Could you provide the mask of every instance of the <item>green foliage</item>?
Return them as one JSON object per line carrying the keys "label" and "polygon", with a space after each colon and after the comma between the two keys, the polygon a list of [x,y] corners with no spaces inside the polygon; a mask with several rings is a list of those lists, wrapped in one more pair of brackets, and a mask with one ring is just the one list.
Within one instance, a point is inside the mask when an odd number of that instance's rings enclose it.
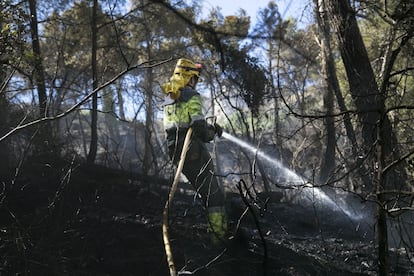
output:
{"label": "green foliage", "polygon": [[266,77],[264,69],[260,65],[258,59],[248,54],[249,50],[253,44],[245,43],[241,46],[248,33],[250,26],[250,19],[242,9],[239,14],[223,17],[220,12],[216,10],[211,13],[209,19],[201,22],[202,27],[196,34],[195,39],[199,41],[204,48],[204,52],[210,51],[211,59],[217,62],[211,66],[220,64],[225,82],[236,91],[232,94],[237,94],[245,103],[254,115],[258,115],[259,109],[263,103],[268,92],[269,83]]}
{"label": "green foliage", "polygon": [[413,119],[411,108],[405,108],[408,106],[414,106],[414,97],[412,91],[412,87],[414,87],[414,76],[411,69],[414,68],[414,45],[413,41],[414,33],[414,20],[412,15],[414,11],[414,5],[413,1],[399,0],[383,2],[379,2],[365,7],[365,15],[367,20],[360,20],[361,31],[363,35],[364,39],[377,80],[378,84],[385,96],[385,104],[387,109],[393,109],[393,111],[388,113],[389,117],[393,123],[395,132],[403,148],[411,145],[413,130],[409,122]]}
{"label": "green foliage", "polygon": [[201,47],[209,50],[214,53],[221,55],[223,51],[222,47],[222,43],[238,48],[243,39],[247,37],[250,26],[250,17],[246,15],[245,11],[241,10],[238,15],[230,15],[225,17],[217,10],[215,10],[210,13],[209,18],[200,22],[200,28],[195,33],[194,38]]}
{"label": "green foliage", "polygon": [[224,23],[220,31],[222,31],[227,34],[231,34],[235,36],[241,37],[245,37],[247,36],[250,25],[250,18],[247,16],[243,15],[241,16],[226,16],[224,20]]}
{"label": "green foliage", "polygon": [[227,78],[238,90],[240,95],[254,115],[258,115],[259,108],[264,102],[265,97],[268,93],[268,82],[263,69],[258,63],[258,59],[251,57],[244,52],[230,46],[225,48],[224,57],[225,64],[224,73]]}
{"label": "green foliage", "polygon": [[27,16],[24,12],[22,3],[15,4],[10,0],[2,0],[0,3],[0,64],[11,64],[17,60],[24,46],[25,41],[24,37],[27,31],[25,28],[25,20],[27,20]]}
{"label": "green foliage", "polygon": [[[92,43],[90,34],[91,30],[90,26],[91,22],[92,9],[87,2],[82,1],[76,4],[71,8],[65,11],[61,14],[53,13],[49,18],[48,22],[45,26],[44,36],[45,36],[43,47],[45,54],[45,61],[51,73],[56,72],[57,69],[61,69],[70,72],[78,76],[79,70],[84,71],[83,76],[86,78],[90,78],[89,70],[84,70],[91,65],[91,47]],[[101,74],[104,70],[107,75],[113,75],[118,69],[123,61],[118,50],[120,46],[116,44],[116,34],[110,19],[100,8],[97,13],[98,23],[98,63]],[[112,66],[107,66],[109,62]],[[62,72],[62,75],[68,74]],[[55,67],[58,63],[58,68]],[[51,54],[58,53],[58,55]]]}
{"label": "green foliage", "polygon": [[264,36],[264,38],[272,39],[275,44],[278,41],[274,38],[281,38],[285,36],[286,32],[286,24],[288,24],[288,21],[283,21],[278,9],[277,3],[270,1],[267,7],[259,11],[258,18],[258,22],[254,32],[259,36]]}

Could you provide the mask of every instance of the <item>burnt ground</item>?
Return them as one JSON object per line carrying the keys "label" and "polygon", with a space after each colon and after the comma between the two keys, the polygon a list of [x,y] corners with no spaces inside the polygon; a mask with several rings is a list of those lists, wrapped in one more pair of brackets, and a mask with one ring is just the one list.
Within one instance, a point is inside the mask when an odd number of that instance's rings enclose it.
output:
{"label": "burnt ground", "polygon": [[[62,167],[58,169],[43,166],[22,171],[14,182],[8,182],[2,195],[0,218],[0,275],[169,275],[162,236],[162,213],[168,194],[171,181],[143,176],[99,167]],[[218,246],[213,245],[207,232],[205,212],[187,184],[181,183],[174,200],[170,215],[170,235],[176,268],[183,275],[376,275],[375,250],[372,240],[373,229],[345,218],[338,213],[281,202],[278,194],[263,194],[256,198],[243,198],[237,193],[227,195],[227,199],[232,229],[239,229],[234,239]],[[394,275],[409,275],[409,266],[393,266]],[[242,216],[248,205],[247,214]]]}

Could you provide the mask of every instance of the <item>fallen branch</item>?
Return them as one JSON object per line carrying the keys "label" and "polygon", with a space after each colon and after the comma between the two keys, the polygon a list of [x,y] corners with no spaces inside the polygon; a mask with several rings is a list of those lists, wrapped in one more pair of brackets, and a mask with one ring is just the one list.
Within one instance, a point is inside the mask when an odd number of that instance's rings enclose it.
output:
{"label": "fallen branch", "polygon": [[171,189],[169,195],[168,199],[166,202],[163,213],[163,225],[162,225],[164,245],[168,263],[170,274],[172,276],[176,276],[177,274],[175,267],[174,261],[173,260],[173,256],[170,244],[168,229],[169,213],[169,208],[172,203],[175,192],[177,188],[180,176],[185,160],[192,133],[192,129],[189,128],[186,135],[181,154],[177,169]]}
{"label": "fallen branch", "polygon": [[219,259],[227,252],[227,248],[225,248],[222,252],[215,257],[206,264],[205,265],[198,268],[193,271],[181,271],[180,270],[179,275],[194,275],[198,272],[204,269],[208,269],[210,265],[217,261]]}

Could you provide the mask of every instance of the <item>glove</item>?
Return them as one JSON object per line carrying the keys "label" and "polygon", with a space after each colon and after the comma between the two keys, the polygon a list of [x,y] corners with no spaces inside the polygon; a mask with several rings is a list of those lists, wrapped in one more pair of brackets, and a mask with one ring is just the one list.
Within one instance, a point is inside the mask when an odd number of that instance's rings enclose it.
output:
{"label": "glove", "polygon": [[191,126],[193,129],[194,133],[199,134],[201,135],[204,131],[207,126],[206,122],[203,120],[197,120],[193,122],[192,122]]}
{"label": "glove", "polygon": [[219,138],[220,137],[221,137],[223,133],[223,128],[221,126],[216,123],[214,123],[215,132]]}
{"label": "glove", "polygon": [[206,143],[214,139],[215,131],[215,130],[214,126],[212,126],[206,123],[205,120],[196,120],[198,121],[194,121],[191,126],[192,127],[195,134],[200,140]]}

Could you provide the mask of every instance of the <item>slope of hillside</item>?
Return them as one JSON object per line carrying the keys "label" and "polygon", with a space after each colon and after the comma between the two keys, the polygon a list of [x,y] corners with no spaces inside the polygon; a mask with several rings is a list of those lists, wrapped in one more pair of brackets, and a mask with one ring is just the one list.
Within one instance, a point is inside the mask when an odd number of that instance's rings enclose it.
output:
{"label": "slope of hillside", "polygon": [[[63,167],[57,168],[43,167],[23,172],[5,192],[1,205],[1,236],[0,253],[2,257],[0,275],[169,275],[162,238],[162,213],[169,190],[170,181],[101,167]],[[277,195],[262,194],[255,200],[243,198],[237,193],[228,194],[227,199],[232,229],[238,229],[236,238],[219,246],[213,246],[206,231],[207,227],[205,213],[199,202],[187,184],[181,183],[170,212],[170,233],[176,268],[183,275],[375,275],[376,265],[371,229],[363,229],[327,210],[314,211],[297,205],[279,201]],[[403,273],[407,273],[407,268],[400,267]],[[251,202],[250,209],[245,204]]]}

